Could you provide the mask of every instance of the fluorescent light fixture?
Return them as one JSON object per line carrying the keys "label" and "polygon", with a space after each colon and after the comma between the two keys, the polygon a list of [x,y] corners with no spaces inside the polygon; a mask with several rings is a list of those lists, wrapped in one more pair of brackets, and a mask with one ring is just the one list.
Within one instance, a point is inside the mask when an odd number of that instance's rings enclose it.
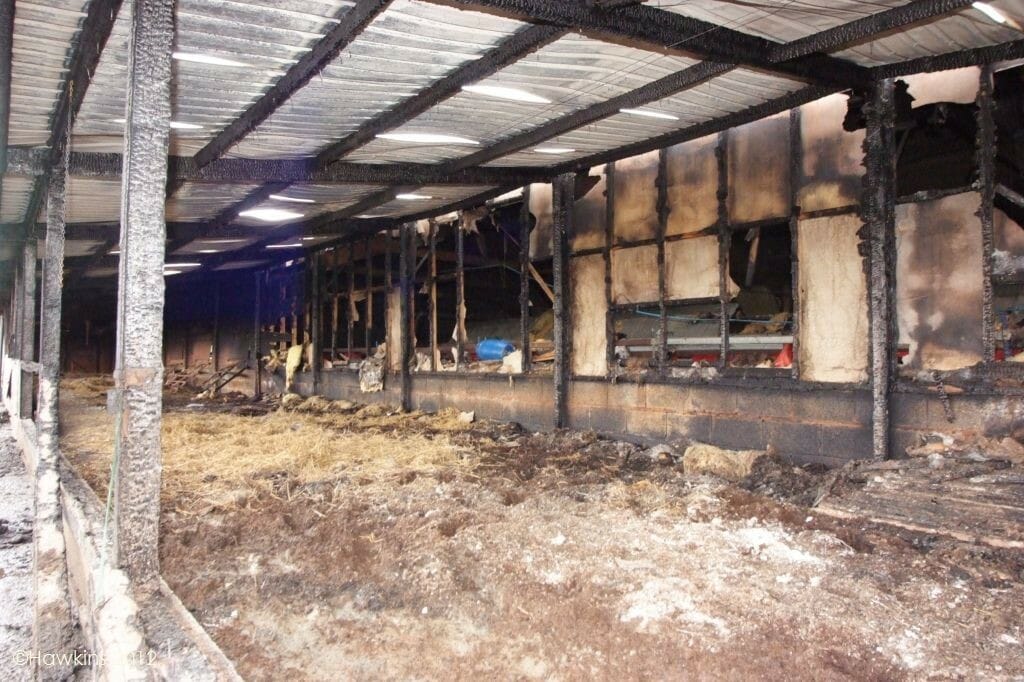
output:
{"label": "fluorescent light fixture", "polygon": [[274,208],[257,208],[240,212],[238,216],[250,218],[266,222],[275,222],[302,218],[303,214],[297,212]]}
{"label": "fluorescent light fixture", "polygon": [[300,243],[286,243],[284,244],[274,244],[268,245],[264,248],[271,249],[278,249],[301,248],[303,245]]}
{"label": "fluorescent light fixture", "polygon": [[213,254],[220,253],[221,251],[217,249],[202,249],[197,251],[199,252],[197,253],[204,254]]}
{"label": "fluorescent light fixture", "polygon": [[551,101],[543,97],[518,88],[493,85],[481,85],[469,85],[463,86],[462,90],[472,93],[502,99],[528,103],[545,104],[550,104]]}
{"label": "fluorescent light fixture", "polygon": [[200,267],[202,263],[192,262],[177,262],[175,263],[165,263],[165,268],[177,269],[182,268],[189,268]]}
{"label": "fluorescent light fixture", "polygon": [[[174,129],[191,130],[202,129],[203,125],[174,121],[173,121],[170,124],[170,128]],[[125,118],[112,119],[112,123],[125,124]]]}
{"label": "fluorescent light fixture", "polygon": [[674,115],[658,111],[647,109],[640,109],[624,108],[619,110],[622,113],[638,116],[668,120],[679,120],[679,117]]}
{"label": "fluorescent light fixture", "polygon": [[110,255],[118,255],[121,253],[120,252],[119,248],[114,248],[107,253]]}
{"label": "fluorescent light fixture", "polygon": [[304,236],[306,237],[302,237],[302,241],[313,241],[317,239],[316,237],[312,236]]}
{"label": "fluorescent light fixture", "polygon": [[182,271],[176,270],[164,270],[164,273],[163,273],[165,277],[170,276],[181,274],[182,274]]}
{"label": "fluorescent light fixture", "polygon": [[274,200],[288,202],[311,204],[316,203],[315,200],[302,198],[290,197],[282,195],[276,194],[272,194],[268,197]]}
{"label": "fluorescent light fixture", "polygon": [[242,243],[248,240],[242,239],[204,239],[200,241],[204,244],[227,244]]}
{"label": "fluorescent light fixture", "polygon": [[402,193],[396,195],[395,199],[406,201],[429,200],[434,198],[432,196],[413,193]]}
{"label": "fluorescent light fixture", "polygon": [[221,66],[238,67],[245,67],[249,65],[240,62],[213,55],[199,53],[181,52],[173,52],[172,57],[177,60],[182,61]]}
{"label": "fluorescent light fixture", "polygon": [[1007,22],[1007,18],[997,9],[989,4],[984,2],[973,2],[972,7],[988,16],[992,20],[1000,24],[1003,24]]}
{"label": "fluorescent light fixture", "polygon": [[466,138],[453,135],[430,133],[383,133],[376,135],[377,138],[401,142],[429,144],[435,144],[478,145],[480,142]]}
{"label": "fluorescent light fixture", "polygon": [[544,154],[550,154],[555,155],[571,153],[575,152],[576,150],[572,148],[554,147],[539,147],[534,149],[534,152]]}

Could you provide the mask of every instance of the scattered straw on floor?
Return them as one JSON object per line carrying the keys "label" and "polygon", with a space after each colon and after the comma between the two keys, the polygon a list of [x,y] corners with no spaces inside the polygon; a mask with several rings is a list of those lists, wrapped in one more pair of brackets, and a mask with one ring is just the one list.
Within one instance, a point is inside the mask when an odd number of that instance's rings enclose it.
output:
{"label": "scattered straw on floor", "polygon": [[[255,417],[200,411],[166,413],[162,422],[163,470],[163,497],[208,497],[230,489],[265,486],[267,479],[282,473],[299,485],[345,477],[365,484],[390,483],[409,472],[428,473],[465,466],[464,454],[444,433],[424,434],[405,432],[399,437],[371,428],[351,429],[353,415],[321,414],[279,411]],[[63,415],[62,450],[101,496],[105,493],[113,447],[113,429],[111,417],[101,409],[67,405]],[[439,419],[439,432],[458,416],[446,415]],[[393,415],[388,419],[411,419],[414,415]]]}

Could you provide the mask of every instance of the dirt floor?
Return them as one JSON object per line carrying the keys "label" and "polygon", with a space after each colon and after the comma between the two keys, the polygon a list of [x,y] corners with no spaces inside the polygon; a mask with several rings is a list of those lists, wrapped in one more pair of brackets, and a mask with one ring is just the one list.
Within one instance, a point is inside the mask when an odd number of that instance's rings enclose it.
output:
{"label": "dirt floor", "polygon": [[[1024,679],[1024,551],[983,546],[856,520],[832,519],[809,507],[835,477],[770,461],[736,484],[686,473],[668,458],[660,464],[634,446],[575,432],[538,434],[495,423],[462,423],[454,413],[401,415],[384,409],[320,403],[293,404],[287,410],[229,400],[191,405],[187,398],[168,398],[164,423],[165,475],[161,556],[167,581],[247,679],[751,679]],[[78,388],[63,397],[64,450],[102,497],[108,480],[110,427],[100,392]]]}
{"label": "dirt floor", "polygon": [[32,680],[32,669],[22,658],[32,647],[33,598],[32,569],[32,485],[19,454],[19,449],[12,436],[6,412],[0,405],[0,679],[11,682]]}

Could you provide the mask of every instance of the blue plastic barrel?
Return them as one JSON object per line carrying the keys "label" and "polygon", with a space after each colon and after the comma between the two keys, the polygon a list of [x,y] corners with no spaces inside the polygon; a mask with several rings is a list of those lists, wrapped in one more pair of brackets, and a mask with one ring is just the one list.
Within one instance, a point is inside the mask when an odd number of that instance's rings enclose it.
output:
{"label": "blue plastic barrel", "polygon": [[476,344],[476,353],[479,360],[483,361],[500,360],[515,350],[514,344],[506,340],[496,339],[485,339]]}

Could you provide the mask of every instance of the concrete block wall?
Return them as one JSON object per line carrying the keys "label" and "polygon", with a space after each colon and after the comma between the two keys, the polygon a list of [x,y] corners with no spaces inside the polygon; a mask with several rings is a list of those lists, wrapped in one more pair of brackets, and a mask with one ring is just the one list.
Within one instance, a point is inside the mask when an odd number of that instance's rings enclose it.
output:
{"label": "concrete block wall", "polygon": [[[794,462],[838,466],[851,460],[871,456],[871,396],[867,388],[844,388],[807,384],[773,387],[705,384],[639,383],[578,379],[571,382],[568,405],[568,426],[642,442],[667,441],[700,441],[737,449],[764,449],[770,446]],[[476,412],[480,417],[515,422],[537,431],[553,426],[553,393],[550,376],[515,377],[480,375],[422,374],[413,376],[413,406],[426,412],[451,407]],[[1018,397],[991,394],[950,396],[954,422],[948,422],[938,393],[902,392],[893,395],[894,454],[898,456],[925,434],[939,432],[969,439],[978,435],[1004,435],[1024,424],[1024,402]],[[388,375],[382,393],[361,394],[355,372],[324,372],[323,395],[366,403],[400,403],[398,376]],[[309,396],[313,388],[307,373],[298,377],[296,390]]]}

